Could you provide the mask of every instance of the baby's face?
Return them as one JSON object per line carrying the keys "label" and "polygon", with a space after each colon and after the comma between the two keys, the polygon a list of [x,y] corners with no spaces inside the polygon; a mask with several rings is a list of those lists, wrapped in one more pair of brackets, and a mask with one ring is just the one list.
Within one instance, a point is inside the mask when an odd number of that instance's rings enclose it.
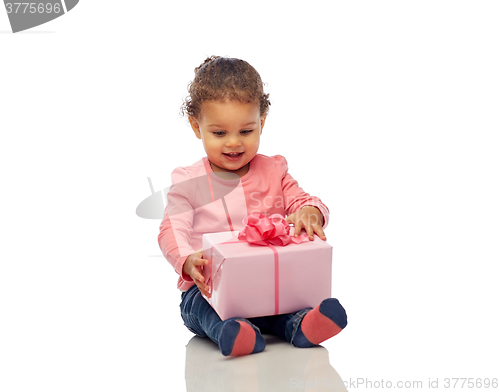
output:
{"label": "baby's face", "polygon": [[248,172],[249,163],[257,153],[260,141],[260,137],[265,121],[265,117],[261,117],[258,105],[231,100],[221,101],[208,101],[203,103],[200,119],[190,118],[190,123],[197,137],[202,140],[204,148],[215,172],[220,171],[235,173],[241,177]]}

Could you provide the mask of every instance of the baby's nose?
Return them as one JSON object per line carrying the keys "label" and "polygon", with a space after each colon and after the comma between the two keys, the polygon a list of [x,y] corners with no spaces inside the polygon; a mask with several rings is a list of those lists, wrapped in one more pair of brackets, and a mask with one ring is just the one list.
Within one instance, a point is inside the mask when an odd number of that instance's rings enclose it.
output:
{"label": "baby's nose", "polygon": [[239,137],[237,136],[230,136],[226,143],[226,146],[230,147],[231,146],[236,146],[241,145],[241,141]]}

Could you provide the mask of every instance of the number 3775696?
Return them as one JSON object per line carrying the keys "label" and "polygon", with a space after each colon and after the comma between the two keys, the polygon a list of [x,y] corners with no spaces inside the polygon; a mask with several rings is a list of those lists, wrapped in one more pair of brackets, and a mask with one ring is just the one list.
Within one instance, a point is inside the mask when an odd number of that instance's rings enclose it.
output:
{"label": "number 3775696", "polygon": [[58,14],[63,12],[62,7],[57,3],[54,4],[50,3],[5,3],[7,9],[7,13],[32,13],[32,14],[36,13],[40,14],[41,13],[53,13]]}

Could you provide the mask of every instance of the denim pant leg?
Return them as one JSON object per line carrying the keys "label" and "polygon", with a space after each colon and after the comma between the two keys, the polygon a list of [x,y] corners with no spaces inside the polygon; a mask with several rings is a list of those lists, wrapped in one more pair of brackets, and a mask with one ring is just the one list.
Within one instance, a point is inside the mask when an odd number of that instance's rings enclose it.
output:
{"label": "denim pant leg", "polygon": [[180,303],[181,316],[186,327],[192,332],[201,337],[208,337],[217,344],[219,343],[219,337],[224,323],[203,296],[196,285],[194,285],[181,295],[181,305]]}
{"label": "denim pant leg", "polygon": [[293,313],[260,317],[247,319],[260,329],[262,333],[270,333],[275,334],[287,342],[291,343],[298,329],[303,317],[313,308],[306,308]]}
{"label": "denim pant leg", "polygon": [[[191,288],[181,294],[181,305],[180,303],[181,316],[186,327],[192,332],[201,337],[208,337],[219,345],[219,338],[223,327],[226,322],[232,320],[239,320],[247,321],[251,320],[239,317],[234,317],[223,321],[208,302],[207,302],[195,284]],[[256,333],[260,333],[259,327],[249,322]]]}

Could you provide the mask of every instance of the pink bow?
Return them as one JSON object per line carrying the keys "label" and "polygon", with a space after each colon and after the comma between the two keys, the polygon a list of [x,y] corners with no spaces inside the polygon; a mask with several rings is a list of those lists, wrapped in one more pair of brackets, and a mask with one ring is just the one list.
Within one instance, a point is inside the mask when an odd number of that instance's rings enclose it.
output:
{"label": "pink bow", "polygon": [[304,241],[307,236],[307,233],[297,237],[290,236],[290,227],[283,216],[279,214],[268,215],[260,214],[250,214],[244,218],[243,222],[245,225],[244,229],[239,232],[238,239],[247,241],[248,243],[266,246],[270,244],[280,246],[285,246],[292,242],[298,244]]}

